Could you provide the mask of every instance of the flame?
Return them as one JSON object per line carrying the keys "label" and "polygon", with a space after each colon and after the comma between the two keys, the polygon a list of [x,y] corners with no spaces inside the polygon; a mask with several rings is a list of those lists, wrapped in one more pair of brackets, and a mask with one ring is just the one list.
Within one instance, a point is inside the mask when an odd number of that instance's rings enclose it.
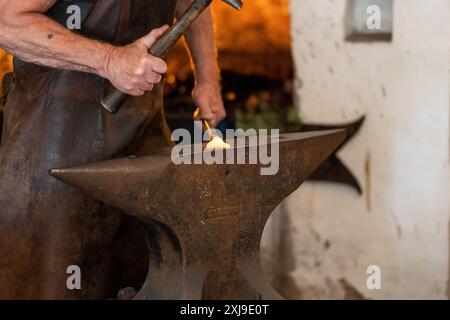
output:
{"label": "flame", "polygon": [[[238,12],[223,1],[213,1],[212,7],[216,26],[224,26],[216,29],[217,41],[219,52],[219,63],[222,71],[227,71],[243,75],[255,75],[275,80],[291,79],[294,67],[292,58],[291,43],[290,12],[290,0],[253,0],[247,1],[243,0],[244,6],[242,10]],[[178,79],[186,78],[191,74],[190,61],[186,54],[183,40],[171,52],[168,58],[169,74],[175,74]]]}
{"label": "flame", "polygon": [[4,51],[1,48],[0,50],[0,97],[3,93],[2,92],[1,80],[2,81],[4,74],[5,74],[12,71],[12,57]]}
{"label": "flame", "polygon": [[216,136],[213,137],[211,141],[207,144],[206,149],[214,150],[219,149],[229,149],[231,146],[223,141],[220,137],[216,135]]}

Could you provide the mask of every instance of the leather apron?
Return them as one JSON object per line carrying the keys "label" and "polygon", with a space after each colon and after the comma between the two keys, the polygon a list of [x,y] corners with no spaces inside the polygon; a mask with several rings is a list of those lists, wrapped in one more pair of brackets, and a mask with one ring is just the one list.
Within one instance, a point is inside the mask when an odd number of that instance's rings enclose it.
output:
{"label": "leather apron", "polygon": [[[59,70],[25,63],[13,73],[15,80],[10,90],[4,109],[4,121],[0,151],[0,299],[93,299],[113,297],[117,288],[136,285],[136,275],[140,273],[145,276],[146,268],[136,257],[146,251],[145,240],[133,231],[134,239],[128,236],[127,231],[133,223],[127,220],[123,214],[96,201],[48,175],[48,169],[75,165],[146,152],[149,148],[170,146],[170,132],[165,121],[162,100],[162,85],[144,96],[130,98],[116,115],[111,115],[104,111],[99,102],[107,81],[91,74]],[[82,26],[81,34],[117,44],[129,43],[144,35],[152,29],[172,22],[177,0],[93,0],[94,4]],[[79,266],[81,273],[81,290],[68,288],[67,282],[72,283],[71,273],[67,273],[69,266]],[[123,270],[124,262],[130,268],[128,273]]]}

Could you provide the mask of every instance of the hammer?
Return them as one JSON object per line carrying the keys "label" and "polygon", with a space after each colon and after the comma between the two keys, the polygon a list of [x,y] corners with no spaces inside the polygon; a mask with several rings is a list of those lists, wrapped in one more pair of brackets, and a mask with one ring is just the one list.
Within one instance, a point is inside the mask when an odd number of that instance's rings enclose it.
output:
{"label": "hammer", "polygon": [[[186,12],[152,47],[148,52],[152,55],[159,58],[165,58],[169,50],[174,46],[185,32],[204,10],[209,7],[213,0],[195,0],[192,5],[188,8]],[[106,95],[102,97],[101,102],[102,106],[110,113],[115,113],[119,110],[121,106],[129,96],[126,94],[114,88],[112,88]],[[241,0],[221,0],[238,10],[242,8],[243,4]]]}

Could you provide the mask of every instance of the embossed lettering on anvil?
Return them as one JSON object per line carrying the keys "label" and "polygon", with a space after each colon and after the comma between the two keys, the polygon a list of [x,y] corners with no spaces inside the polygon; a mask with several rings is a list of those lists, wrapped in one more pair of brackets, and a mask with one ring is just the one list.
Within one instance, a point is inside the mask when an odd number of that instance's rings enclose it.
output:
{"label": "embossed lettering on anvil", "polygon": [[239,205],[234,205],[236,206],[231,206],[221,207],[211,208],[207,209],[204,213],[204,218],[207,219],[212,219],[216,218],[229,217],[236,216],[240,214],[241,209]]}

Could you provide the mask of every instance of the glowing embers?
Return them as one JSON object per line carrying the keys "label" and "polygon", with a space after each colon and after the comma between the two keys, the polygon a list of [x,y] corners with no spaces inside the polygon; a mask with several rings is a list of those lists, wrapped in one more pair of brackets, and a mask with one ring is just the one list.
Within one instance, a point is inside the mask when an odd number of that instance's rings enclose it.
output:
{"label": "glowing embers", "polygon": [[224,142],[220,137],[216,135],[217,136],[213,136],[212,140],[207,144],[206,149],[213,150],[219,149],[221,150],[230,148],[230,145]]}
{"label": "glowing embers", "polygon": [[230,145],[226,143],[217,135],[213,133],[209,125],[207,120],[203,120],[204,123],[207,129],[207,131],[209,135],[212,140],[207,144],[206,149],[210,150],[214,150],[219,149],[219,150],[228,149],[230,148]]}

